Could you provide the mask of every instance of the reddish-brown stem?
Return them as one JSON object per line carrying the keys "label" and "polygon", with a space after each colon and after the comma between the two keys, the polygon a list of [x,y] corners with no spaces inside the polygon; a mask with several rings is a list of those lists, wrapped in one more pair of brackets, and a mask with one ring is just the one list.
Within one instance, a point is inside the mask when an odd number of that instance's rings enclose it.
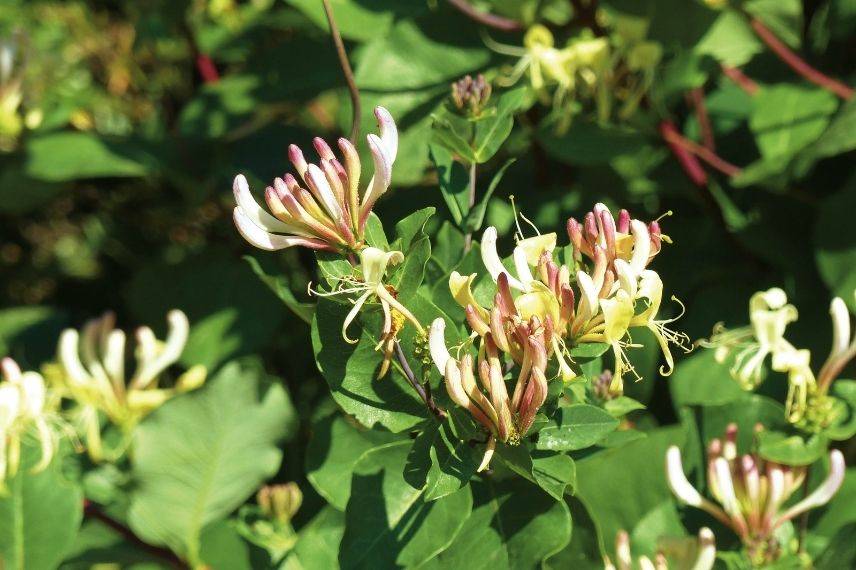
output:
{"label": "reddish-brown stem", "polygon": [[449,3],[459,11],[475,21],[486,26],[499,30],[509,32],[520,31],[524,28],[521,22],[475,9],[467,0],[448,0]]}
{"label": "reddish-brown stem", "polygon": [[721,69],[726,76],[739,87],[750,96],[754,96],[758,92],[759,88],[758,84],[753,80],[742,72],[739,68],[731,67],[721,63]]}
{"label": "reddish-brown stem", "polygon": [[715,151],[715,141],[711,125],[705,103],[705,96],[703,87],[697,87],[688,92],[687,97],[694,110],[696,118],[699,124],[701,137],[703,145],[711,151]]}
{"label": "reddish-brown stem", "polygon": [[661,135],[667,144],[683,170],[692,183],[699,187],[705,187],[707,184],[707,174],[704,169],[695,156],[680,145],[670,141],[669,137],[671,133],[677,134],[677,130],[671,121],[661,121],[659,128]]}
{"label": "reddish-brown stem", "polygon": [[148,544],[141,539],[129,528],[107,514],[96,504],[88,500],[84,499],[84,517],[97,520],[114,531],[128,541],[140,549],[162,560],[172,567],[182,569],[186,569],[190,567],[176,556],[172,551]]}
{"label": "reddish-brown stem", "polygon": [[681,135],[670,121],[663,121],[660,125],[660,132],[662,137],[670,146],[677,157],[676,149],[679,148],[696,156],[713,168],[726,175],[732,177],[739,175],[742,171],[742,169],[726,161],[713,152],[701,145]]}
{"label": "reddish-brown stem", "polygon": [[219,73],[212,59],[208,55],[199,53],[196,58],[196,67],[204,83],[209,84],[218,82],[220,78]]}
{"label": "reddish-brown stem", "polygon": [[749,15],[749,21],[752,28],[758,36],[783,62],[808,81],[828,90],[843,99],[848,101],[854,97],[854,90],[843,83],[824,74],[811,66],[781,41],[761,20],[756,17]]}
{"label": "reddish-brown stem", "polygon": [[342,70],[349,92],[352,105],[352,124],[349,139],[354,144],[360,132],[360,127],[361,107],[359,93],[351,66],[349,62],[342,38],[335,19],[329,0],[322,0],[323,5],[333,41]]}

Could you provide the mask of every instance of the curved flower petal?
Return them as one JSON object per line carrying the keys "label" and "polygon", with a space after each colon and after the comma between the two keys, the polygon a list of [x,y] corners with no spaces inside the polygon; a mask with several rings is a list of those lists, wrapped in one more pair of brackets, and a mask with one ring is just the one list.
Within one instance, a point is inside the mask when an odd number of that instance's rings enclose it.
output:
{"label": "curved flower petal", "polygon": [[235,178],[233,184],[233,192],[237,207],[241,209],[245,216],[261,229],[271,232],[282,232],[289,233],[292,227],[271,215],[258,204],[250,192],[246,178],[239,173]]}
{"label": "curved flower petal", "polygon": [[374,111],[375,116],[377,119],[379,126],[380,137],[387,151],[390,161],[390,166],[395,160],[397,155],[398,145],[398,133],[396,125],[389,111],[383,107],[377,106]]}
{"label": "curved flower petal", "polygon": [[429,349],[432,360],[442,376],[445,376],[446,368],[451,356],[445,344],[445,322],[443,318],[439,317],[432,322],[429,332]]}
{"label": "curved flower petal", "polygon": [[481,255],[483,263],[494,281],[496,281],[501,273],[506,273],[510,287],[521,291],[525,290],[523,284],[517,279],[508,274],[508,272],[503,265],[496,249],[497,231],[495,227],[489,226],[483,234],[481,244]]}
{"label": "curved flower petal", "polygon": [[275,251],[298,245],[318,250],[327,250],[331,247],[322,240],[289,235],[280,235],[271,233],[256,225],[239,206],[233,210],[233,220],[238,231],[247,242],[256,247],[269,251]]}

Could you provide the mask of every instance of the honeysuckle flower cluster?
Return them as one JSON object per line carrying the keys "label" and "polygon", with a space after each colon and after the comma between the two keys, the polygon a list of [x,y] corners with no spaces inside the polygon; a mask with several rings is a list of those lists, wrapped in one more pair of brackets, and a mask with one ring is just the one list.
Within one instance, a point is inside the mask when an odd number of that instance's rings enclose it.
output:
{"label": "honeysuckle flower cluster", "polygon": [[[525,434],[546,396],[547,365],[555,358],[558,377],[571,382],[576,376],[571,349],[585,343],[608,343],[613,351],[615,366],[609,391],[613,395],[623,392],[623,374],[633,371],[625,351],[633,345],[628,332],[633,327],[648,327],[658,340],[667,362],[661,373],[670,374],[674,366],[668,343],[686,344],[686,337],[665,328],[670,321],[657,319],[662,297],[662,282],[656,272],[645,268],[660,250],[664,238],[657,222],[647,224],[622,211],[617,222],[607,207],[598,203],[582,224],[572,218],[567,225],[573,251],[572,267],[554,260],[557,237],[555,232],[518,240],[512,256],[513,274],[505,267],[496,249],[497,231],[492,227],[486,228],[481,241],[482,262],[497,288],[491,307],[484,307],[476,300],[471,288],[478,274],[464,276],[454,271],[448,280],[452,296],[465,310],[467,323],[472,331],[471,339],[479,339],[477,370],[485,395],[472,378],[472,358],[467,355],[452,360],[445,345],[443,320],[434,321],[429,336],[432,358],[445,379],[450,396],[490,432],[488,452],[497,440],[512,444]],[[513,398],[508,400],[502,373],[503,356],[520,367]]]}
{"label": "honeysuckle flower cluster", "polygon": [[783,545],[778,542],[777,531],[782,525],[809,510],[826,504],[842,485],[845,473],[844,457],[840,451],[832,450],[829,455],[829,471],[825,480],[812,492],[791,506],[785,506],[789,499],[802,485],[806,476],[806,467],[788,466],[765,460],[756,454],[737,455],[737,426],[732,424],[727,427],[724,438],[711,440],[707,450],[707,485],[714,501],[703,497],[687,479],[683,470],[680,448],[674,446],[667,449],[666,468],[669,485],[675,496],[682,502],[705,511],[730,528],[739,536],[752,560],[759,563],[773,561],[781,555]]}
{"label": "honeysuckle flower cluster", "polygon": [[[636,568],[643,570],[669,570],[669,559],[664,552],[658,551],[653,560],[646,556],[639,556],[634,560],[631,551],[630,537],[626,531],[622,530],[616,534],[615,545],[615,563],[613,563],[609,556],[604,556],[604,570],[632,570]],[[710,570],[714,565],[716,557],[716,547],[714,534],[708,527],[702,527],[700,531],[691,552],[681,554],[689,554],[689,559],[685,556],[681,557],[681,563],[678,567],[696,570]]]}
{"label": "honeysuckle flower cluster", "polygon": [[482,74],[478,74],[475,79],[471,76],[467,75],[461,79],[453,83],[451,87],[451,99],[456,109],[474,117],[479,115],[487,104],[490,98],[492,91],[491,85]]}
{"label": "honeysuckle flower cluster", "polygon": [[[600,120],[610,120],[614,100],[622,102],[618,117],[624,119],[633,114],[653,83],[655,70],[662,57],[662,48],[657,42],[645,40],[646,27],[625,25],[617,26],[615,38],[599,37],[586,33],[570,39],[563,48],[556,47],[556,41],[550,30],[541,25],[532,25],[524,36],[523,47],[503,45],[489,40],[488,45],[497,52],[519,58],[507,76],[499,78],[499,84],[514,85],[526,73],[533,89],[544,96],[552,90],[552,105],[557,108],[575,100],[592,100]],[[566,120],[560,127],[565,128],[570,124]]]}
{"label": "honeysuckle flower cluster", "polygon": [[41,454],[39,461],[32,467],[35,473],[47,467],[55,453],[57,445],[57,435],[51,427],[50,419],[52,415],[49,406],[45,381],[39,373],[30,371],[23,372],[15,361],[7,357],[0,360],[0,370],[2,377],[0,384],[0,492],[4,491],[6,478],[14,476],[20,467],[22,438],[32,436],[39,442]]}
{"label": "honeysuckle flower cluster", "polygon": [[187,342],[189,327],[188,319],[182,311],[174,310],[167,314],[169,330],[165,341],[159,341],[149,327],[141,327],[136,330],[135,368],[130,378],[126,381],[126,336],[123,331],[114,329],[115,317],[111,312],[86,323],[80,332],[74,329],[67,329],[60,335],[57,363],[45,367],[45,373],[55,384],[57,392],[77,403],[76,413],[89,455],[95,462],[107,458],[102,444],[100,414],[104,414],[111,423],[119,427],[126,436],[145,416],[175,395],[195,389],[205,383],[206,368],[197,364],[176,379],[173,387],[161,387],[161,375],[178,360]]}
{"label": "honeysuckle flower cluster", "polygon": [[421,336],[425,334],[424,328],[416,317],[396,297],[397,293],[391,285],[384,282],[388,268],[404,261],[404,254],[399,251],[386,251],[373,247],[366,247],[359,252],[360,263],[356,275],[338,277],[336,287],[328,293],[310,289],[310,293],[319,296],[358,295],[352,302],[353,306],[343,321],[342,336],[346,342],[354,344],[358,341],[349,337],[347,330],[365,304],[373,300],[380,304],[383,314],[383,323],[380,333],[380,339],[375,350],[382,350],[384,357],[378,374],[379,378],[386,376],[398,334],[406,322],[410,322]]}
{"label": "honeysuckle flower cluster", "polygon": [[788,303],[786,293],[777,287],[753,294],[749,303],[750,326],[730,330],[718,323],[709,339],[700,343],[704,346],[714,348],[716,360],[721,363],[731,360],[730,374],[746,390],[753,390],[764,380],[765,364],[769,355],[772,370],[787,374],[789,387],[786,405],[787,419],[794,424],[809,419],[812,426],[823,427],[833,420],[827,397],[830,386],[856,354],[856,339],[851,339],[850,314],[842,298],[834,298],[830,306],[833,329],[833,339],[831,351],[816,378],[811,366],[810,350],[797,348],[784,338],[787,326],[798,319],[797,308]]}
{"label": "honeysuckle flower cluster", "polygon": [[345,253],[358,251],[363,247],[366,224],[375,203],[388,189],[398,148],[398,135],[395,123],[388,111],[382,107],[376,107],[375,114],[379,124],[380,135],[368,134],[367,140],[374,164],[374,174],[364,191],[360,191],[361,162],[356,147],[344,137],[337,140],[342,159],[337,158],[331,147],[322,139],[317,137],[312,141],[319,158],[318,164],[308,163],[300,149],[295,145],[290,145],[288,151],[289,158],[298,176],[287,173],[265,189],[265,198],[270,214],[256,202],[250,191],[246,178],[240,174],[236,176],[233,187],[236,204],[233,214],[234,223],[241,235],[251,244],[261,249],[274,251],[294,246],[302,246],[317,250],[335,251]]}

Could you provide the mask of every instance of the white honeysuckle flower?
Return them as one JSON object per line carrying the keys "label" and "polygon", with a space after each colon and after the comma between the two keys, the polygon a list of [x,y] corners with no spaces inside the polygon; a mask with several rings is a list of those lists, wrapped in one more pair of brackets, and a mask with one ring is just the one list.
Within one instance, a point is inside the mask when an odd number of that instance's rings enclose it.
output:
{"label": "white honeysuckle flower", "polygon": [[[826,504],[841,487],[846,469],[842,452],[833,449],[829,455],[830,468],[825,480],[810,494],[789,508],[784,509],[785,504],[802,487],[806,477],[806,466],[788,466],[765,460],[756,454],[738,455],[736,451],[737,431],[736,423],[727,427],[725,441],[730,445],[724,445],[721,439],[713,439],[708,446],[707,486],[718,505],[704,498],[687,480],[681,464],[680,450],[675,446],[669,448],[666,455],[666,469],[669,486],[677,498],[687,504],[704,510],[729,527],[739,536],[750,553],[778,552],[782,545],[778,544],[781,534],[777,530],[782,524],[812,509]],[[713,555],[708,552],[705,561]]]}
{"label": "white honeysuckle flower", "polygon": [[[88,321],[81,330],[67,329],[60,336],[58,347],[58,364],[48,368],[51,376],[66,396],[78,404],[76,412],[90,457],[96,462],[104,459],[99,413],[104,413],[110,422],[120,427],[127,441],[132,429],[149,413],[174,395],[198,388],[204,383],[207,373],[204,366],[193,366],[177,378],[173,387],[160,386],[160,378],[168,368],[179,361],[189,336],[189,321],[181,310],[172,310],[167,315],[168,332],[164,342],[157,339],[149,327],[141,327],[136,331],[135,368],[127,383],[125,369],[127,338],[123,331],[115,329],[115,316],[108,312],[100,318]],[[111,456],[119,457],[128,441],[115,450]]]}
{"label": "white honeysuckle flower", "polygon": [[392,176],[392,167],[398,151],[398,135],[395,123],[388,111],[381,107],[375,107],[375,115],[379,125],[380,136],[373,134],[366,135],[374,166],[374,173],[365,190],[360,194],[359,181],[362,169],[358,152],[351,142],[341,137],[337,142],[342,158],[341,162],[327,143],[316,137],[313,144],[319,156],[318,164],[308,163],[300,149],[290,144],[288,155],[298,177],[288,174],[275,180],[265,191],[265,200],[270,213],[260,206],[251,193],[246,178],[240,173],[234,178],[233,188],[236,204],[233,214],[234,223],[240,234],[253,246],[266,250],[273,251],[295,246],[346,253],[359,251],[363,247],[366,223],[375,203],[390,187]]}
{"label": "white honeysuckle flower", "polygon": [[[648,307],[632,317],[629,327],[646,327],[652,332],[658,343],[666,361],[666,367],[660,367],[660,375],[669,376],[674,371],[674,360],[669,345],[674,344],[686,352],[690,351],[690,339],[686,334],[673,331],[666,326],[682,316],[683,311],[676,317],[669,319],[657,319],[662,301],[663,284],[659,274],[651,270],[645,270],[641,272],[635,299],[647,299]],[[677,301],[677,297],[672,299]]]}
{"label": "white honeysuckle flower", "polygon": [[20,448],[23,438],[29,435],[34,436],[40,447],[40,459],[32,468],[32,472],[37,472],[46,468],[56,453],[57,436],[50,424],[52,414],[48,408],[47,391],[44,379],[39,373],[30,371],[23,372],[14,360],[8,357],[0,360],[0,369],[2,376],[0,383],[0,487],[1,489],[7,476],[14,476],[18,470],[21,456]]}
{"label": "white honeysuckle flower", "polygon": [[432,360],[442,376],[445,376],[446,367],[451,357],[445,342],[445,329],[446,325],[443,317],[438,317],[432,323],[429,332],[429,349]]}

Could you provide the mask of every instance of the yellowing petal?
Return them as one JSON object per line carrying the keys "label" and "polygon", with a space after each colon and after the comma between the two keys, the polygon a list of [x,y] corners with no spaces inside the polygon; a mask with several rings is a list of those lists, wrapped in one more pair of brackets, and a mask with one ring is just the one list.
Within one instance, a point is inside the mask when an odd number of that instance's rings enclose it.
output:
{"label": "yellowing petal", "polygon": [[557,234],[553,232],[532,237],[521,240],[517,243],[517,247],[523,250],[526,256],[526,260],[530,266],[536,266],[543,252],[551,252],[555,249],[557,241]]}

